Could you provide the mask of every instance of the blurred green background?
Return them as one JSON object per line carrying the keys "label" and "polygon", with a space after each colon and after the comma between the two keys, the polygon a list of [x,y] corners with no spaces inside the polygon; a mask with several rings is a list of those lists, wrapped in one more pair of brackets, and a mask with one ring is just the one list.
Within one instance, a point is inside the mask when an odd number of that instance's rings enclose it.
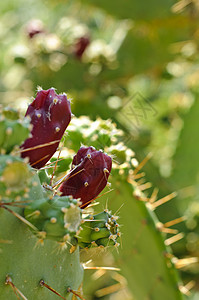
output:
{"label": "blurred green background", "polygon": [[[34,96],[37,86],[47,89],[53,86],[59,92],[66,92],[72,100],[72,111],[75,116],[87,115],[94,120],[99,116],[104,119],[110,118],[126,133],[124,142],[136,152],[136,156],[140,162],[150,151],[154,155],[144,168],[147,180],[159,189],[159,197],[164,196],[176,190],[177,194],[176,199],[157,209],[158,218],[163,222],[185,215],[187,221],[177,227],[185,233],[185,238],[172,246],[174,254],[179,257],[199,257],[199,151],[199,2],[192,0],[154,0],[96,1],[85,0],[73,1],[9,0],[0,2],[0,103],[13,106],[25,111],[31,96]],[[99,280],[94,288],[88,286],[87,299],[133,299],[129,291],[125,288],[102,298],[97,296],[96,290],[104,286]],[[185,282],[193,279],[196,284],[189,299],[198,299],[199,279],[199,264],[194,264],[184,269],[181,275]],[[108,280],[115,282],[115,274]],[[145,192],[151,194],[152,188]],[[93,272],[93,277],[98,276]]]}

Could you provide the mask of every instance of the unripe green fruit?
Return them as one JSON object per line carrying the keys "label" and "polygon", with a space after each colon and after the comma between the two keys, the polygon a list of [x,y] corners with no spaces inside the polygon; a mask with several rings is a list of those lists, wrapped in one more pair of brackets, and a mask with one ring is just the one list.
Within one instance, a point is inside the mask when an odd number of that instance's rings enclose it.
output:
{"label": "unripe green fruit", "polygon": [[76,237],[78,241],[78,243],[82,248],[89,247],[87,248],[98,246],[104,246],[104,247],[113,245],[117,246],[119,245],[118,240],[119,236],[120,238],[119,226],[116,220],[117,220],[118,216],[111,215],[111,212],[104,210],[104,211],[96,215],[91,215],[87,216],[87,218],[83,220],[83,223],[81,224],[80,231]]}

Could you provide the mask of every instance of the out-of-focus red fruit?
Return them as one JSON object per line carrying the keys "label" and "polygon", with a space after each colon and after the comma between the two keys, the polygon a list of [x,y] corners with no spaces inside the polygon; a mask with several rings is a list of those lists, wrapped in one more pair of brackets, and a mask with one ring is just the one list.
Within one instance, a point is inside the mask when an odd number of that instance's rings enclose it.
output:
{"label": "out-of-focus red fruit", "polygon": [[89,37],[84,36],[86,37],[81,37],[77,40],[75,45],[74,46],[74,53],[77,58],[81,59],[84,52],[90,43],[90,41]]}
{"label": "out-of-focus red fruit", "polygon": [[26,28],[27,34],[30,39],[31,39],[35,36],[37,35],[45,32],[44,29],[44,27],[42,21],[37,19],[35,19],[30,21],[29,21]]}
{"label": "out-of-focus red fruit", "polygon": [[62,196],[71,195],[76,199],[81,198],[82,206],[80,207],[85,208],[93,200],[94,200],[105,187],[107,184],[108,178],[110,174],[112,166],[112,161],[111,157],[101,151],[97,151],[94,147],[81,147],[76,155],[74,156],[73,161],[72,169],[65,180],[58,189],[62,194]]}
{"label": "out-of-focus red fruit", "polygon": [[44,166],[56,151],[60,141],[71,119],[71,112],[70,103],[65,93],[57,95],[54,88],[51,88],[47,90],[42,90],[38,91],[37,95],[33,102],[29,105],[25,116],[29,116],[33,127],[31,133],[31,137],[26,140],[21,146],[22,151],[21,155],[23,158],[28,157],[30,165],[38,169]]}

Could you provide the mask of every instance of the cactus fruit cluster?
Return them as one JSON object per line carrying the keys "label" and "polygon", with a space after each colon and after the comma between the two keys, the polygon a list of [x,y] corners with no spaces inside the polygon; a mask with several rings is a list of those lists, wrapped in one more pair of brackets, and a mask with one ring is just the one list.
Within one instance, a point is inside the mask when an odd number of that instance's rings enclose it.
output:
{"label": "cactus fruit cluster", "polygon": [[[70,104],[65,94],[57,95],[52,88],[48,90],[39,90],[37,96],[29,106],[24,119],[20,118],[18,112],[11,109],[1,109],[0,122],[1,139],[0,174],[0,292],[1,299],[15,300],[20,299],[76,299],[84,299],[82,293],[83,267],[80,262],[79,249],[99,248],[118,247],[121,239],[120,226],[117,222],[119,213],[121,223],[125,225],[122,230],[122,249],[115,253],[115,262],[119,261],[121,272],[128,278],[130,287],[136,300],[145,299],[159,300],[160,293],[162,299],[179,300],[184,298],[179,289],[181,283],[173,262],[173,257],[160,229],[159,223],[153,211],[156,206],[152,200],[147,202],[146,197],[142,192],[143,186],[136,183],[140,170],[133,151],[127,148],[122,141],[122,133],[110,120],[104,121],[100,119],[93,122],[86,118],[73,119],[69,125],[71,118]],[[109,209],[93,208],[92,203],[99,195],[108,183],[109,179],[114,190],[105,192],[113,213]],[[60,140],[63,152],[56,157],[56,153]],[[62,136],[69,124],[67,136]],[[12,135],[17,126],[17,134]],[[74,155],[72,160],[71,156],[72,150]],[[120,208],[124,203],[124,208]]]}
{"label": "cactus fruit cluster", "polygon": [[[65,94],[57,95],[53,88],[47,90],[39,90],[36,97],[28,107],[25,117],[21,118],[16,110],[2,107],[0,118],[1,143],[0,170],[0,262],[1,269],[0,274],[0,289],[1,299],[54,299],[58,296],[62,298],[72,299],[75,295],[83,299],[81,295],[81,285],[83,277],[83,269],[79,259],[79,246],[86,248],[93,246],[104,246],[116,244],[119,237],[116,221],[111,220],[111,215],[104,211],[99,220],[99,215],[92,215],[94,221],[91,225],[84,217],[82,207],[86,207],[106,186],[112,163],[111,157],[101,151],[97,151],[93,147],[81,148],[73,159],[71,171],[61,180],[62,184],[57,189],[52,186],[46,170],[42,169],[56,151],[63,134],[71,119],[70,103]],[[90,228],[89,241],[88,240],[88,227],[84,227],[86,222]],[[77,170],[76,181],[70,181]],[[80,190],[73,194],[72,187]],[[66,187],[71,184],[71,191]],[[47,181],[46,186],[42,181]]]}

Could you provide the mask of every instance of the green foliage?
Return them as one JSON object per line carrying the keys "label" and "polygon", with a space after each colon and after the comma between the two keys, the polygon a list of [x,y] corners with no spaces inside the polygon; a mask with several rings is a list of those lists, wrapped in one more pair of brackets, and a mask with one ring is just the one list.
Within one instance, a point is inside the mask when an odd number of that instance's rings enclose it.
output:
{"label": "green foliage", "polygon": [[[154,0],[149,3],[150,2],[140,2],[128,0],[124,3],[126,4],[119,2],[121,1],[116,1],[115,5],[113,6],[111,2],[101,1],[95,1],[95,5],[100,7],[107,11],[109,13],[115,15],[120,18],[130,18],[134,19],[143,20],[155,18],[158,16],[163,17],[167,16],[171,14],[169,10],[174,1],[166,1],[168,2]],[[84,1],[81,2],[87,2],[93,5],[93,2],[92,2],[88,0]],[[156,9],[156,11],[154,11],[154,6]]]}
{"label": "green foliage", "polygon": [[[176,152],[174,157],[174,161],[173,172],[171,179],[172,179],[174,183],[173,185],[175,189],[180,189],[187,188],[192,186],[193,192],[197,198],[198,174],[199,165],[198,158],[198,151],[199,147],[198,138],[198,118],[199,106],[198,95],[197,93],[194,105],[192,106],[190,110],[185,116],[183,120],[184,121],[184,125],[179,138]],[[179,208],[183,214],[187,207],[190,200],[190,197],[185,194],[184,195],[184,200],[181,200],[181,204]]]}

